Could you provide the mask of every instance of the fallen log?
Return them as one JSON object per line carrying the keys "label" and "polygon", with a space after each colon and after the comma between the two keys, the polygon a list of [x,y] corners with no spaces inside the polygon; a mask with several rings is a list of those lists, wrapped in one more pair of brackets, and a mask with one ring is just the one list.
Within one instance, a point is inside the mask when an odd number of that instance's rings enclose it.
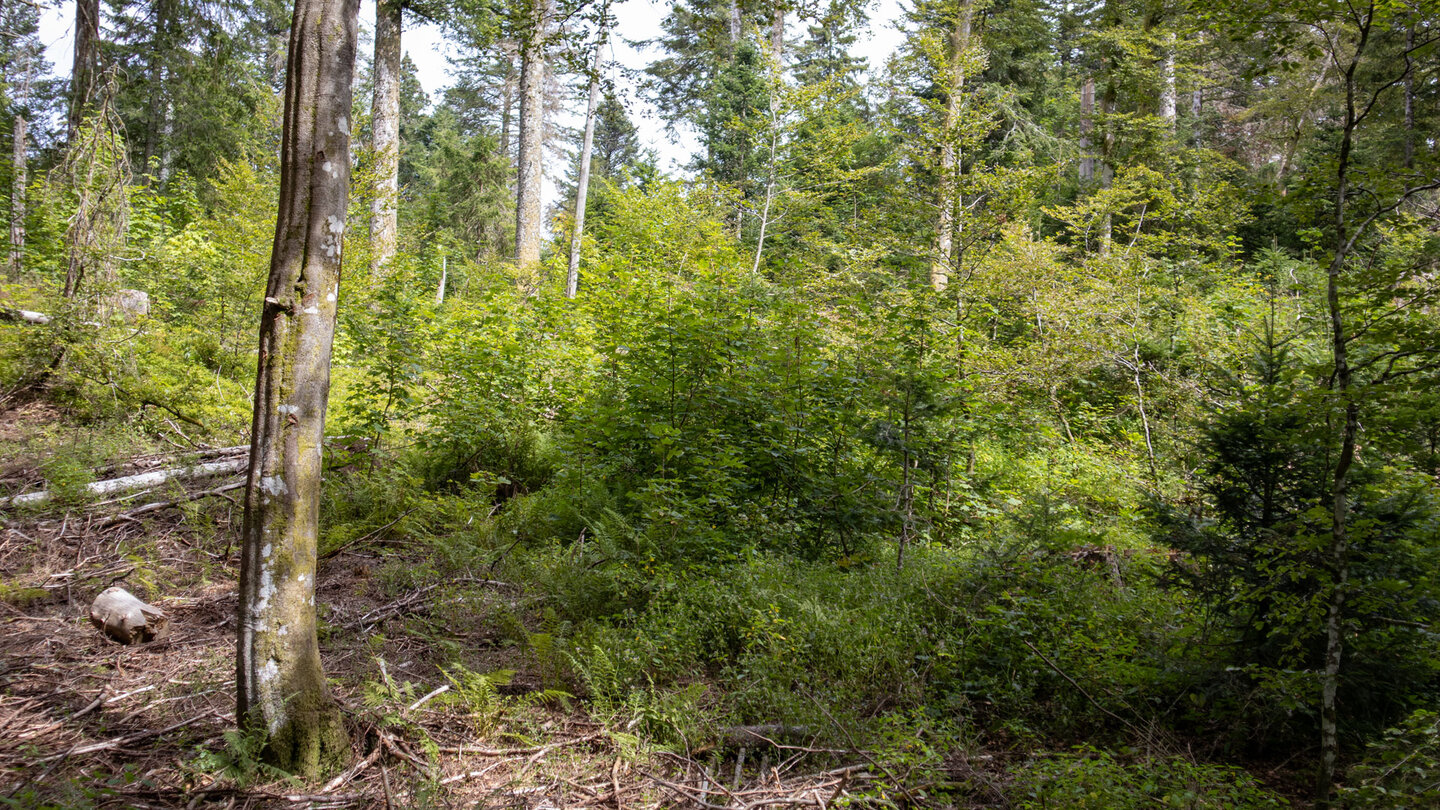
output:
{"label": "fallen log", "polygon": [[[189,480],[241,472],[248,468],[248,457],[241,457],[197,464],[189,467],[165,469],[124,477],[92,482],[85,487],[88,494],[98,496],[119,492],[160,486],[171,480]],[[11,507],[41,504],[54,497],[50,490],[37,492],[22,494],[0,501],[0,507]]]}
{"label": "fallen log", "polygon": [[90,610],[90,618],[95,627],[114,640],[124,644],[146,643],[153,640],[164,633],[168,620],[163,610],[143,602],[121,587],[115,586],[103,590],[95,599]]}
{"label": "fallen log", "polygon": [[148,503],[137,508],[102,519],[93,524],[95,528],[103,528],[116,523],[137,519],[140,515],[175,507],[181,504],[207,497],[224,495],[224,493],[244,487],[246,482],[240,481],[211,489],[188,494],[183,497],[173,500]]}
{"label": "fallen log", "polygon": [[51,317],[42,313],[20,309],[0,308],[0,320],[18,323],[28,323],[41,325],[51,322]]}

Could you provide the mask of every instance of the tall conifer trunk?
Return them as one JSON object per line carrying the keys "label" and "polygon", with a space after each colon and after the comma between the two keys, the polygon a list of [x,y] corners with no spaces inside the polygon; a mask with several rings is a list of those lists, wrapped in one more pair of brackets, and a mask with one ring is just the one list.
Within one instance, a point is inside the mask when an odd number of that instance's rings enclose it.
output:
{"label": "tall conifer trunk", "polygon": [[958,127],[965,81],[965,54],[970,46],[973,16],[973,0],[962,0],[950,36],[950,46],[947,82],[949,84],[943,123],[941,147],[940,185],[937,200],[938,213],[936,254],[930,269],[930,284],[935,291],[943,291],[948,285],[955,254],[955,241],[960,224],[958,215],[959,201],[959,180],[963,159],[958,146]]}
{"label": "tall conifer trunk", "polygon": [[12,139],[12,176],[9,241],[8,272],[11,280],[17,280],[22,270],[25,239],[26,190],[28,180],[27,162],[28,146],[28,122],[25,109],[29,102],[29,95],[32,76],[32,55],[27,47],[23,57],[22,73],[13,124]]}
{"label": "tall conifer trunk", "polygon": [[1173,32],[1167,35],[1165,53],[1162,64],[1162,84],[1159,107],[1160,117],[1165,123],[1171,135],[1175,133],[1177,126],[1177,114],[1178,100],[1176,66],[1176,36]]}
{"label": "tall conifer trunk", "polygon": [[98,68],[99,30],[100,9],[98,0],[76,0],[75,28],[70,100],[67,127],[68,138],[73,141],[78,132],[94,93]]}
{"label": "tall conifer trunk", "polygon": [[286,771],[312,775],[335,764],[348,755],[348,741],[338,708],[328,690],[321,666],[315,623],[315,584],[322,450],[348,193],[351,102],[359,0],[297,0],[290,36],[281,154],[281,189],[270,273],[262,314],[246,496],[237,626],[237,722],[265,733],[268,758]]}
{"label": "tall conifer trunk", "polygon": [[23,113],[17,113],[14,118],[13,127],[13,143],[11,205],[9,229],[9,255],[8,270],[12,280],[18,279],[22,269],[25,234],[26,193],[27,175],[27,147],[28,123]]}
{"label": "tall conifer trunk", "polygon": [[1094,99],[1095,85],[1093,77],[1087,75],[1082,83],[1080,100],[1079,143],[1081,154],[1078,169],[1078,179],[1083,184],[1093,183],[1095,159],[1092,152],[1093,144],[1092,136],[1094,124]]}
{"label": "tall conifer trunk", "polygon": [[377,5],[377,15],[374,54],[374,90],[372,104],[372,120],[373,142],[376,164],[376,185],[370,213],[371,269],[372,283],[380,280],[397,250],[400,94],[402,51],[402,0],[380,0]]}
{"label": "tall conifer trunk", "polygon": [[529,0],[527,28],[521,39],[520,126],[517,166],[516,223],[516,263],[522,271],[532,270],[539,264],[541,231],[541,194],[543,178],[543,138],[544,116],[543,98],[546,67],[546,50],[549,21],[549,0]]}

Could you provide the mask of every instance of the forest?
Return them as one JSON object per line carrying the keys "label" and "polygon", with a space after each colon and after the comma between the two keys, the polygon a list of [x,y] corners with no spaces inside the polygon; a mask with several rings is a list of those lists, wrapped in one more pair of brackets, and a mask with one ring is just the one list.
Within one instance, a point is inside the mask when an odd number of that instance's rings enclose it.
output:
{"label": "forest", "polygon": [[[380,0],[363,22],[357,0],[5,0],[0,6],[0,186],[7,223],[0,299],[0,805],[15,808],[1388,808],[1440,808],[1440,1],[1427,0],[904,0],[588,0]],[[431,93],[402,42],[423,28],[445,40],[450,83]],[[644,134],[659,127],[691,154],[667,163]],[[659,36],[636,43],[625,20],[656,18]],[[892,54],[865,45],[882,26],[900,43]],[[44,19],[64,21],[67,65]]]}

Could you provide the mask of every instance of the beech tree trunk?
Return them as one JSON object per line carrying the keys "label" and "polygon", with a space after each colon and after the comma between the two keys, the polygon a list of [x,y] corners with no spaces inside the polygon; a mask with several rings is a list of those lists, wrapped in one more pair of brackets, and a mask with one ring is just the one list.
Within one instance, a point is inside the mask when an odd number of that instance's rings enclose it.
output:
{"label": "beech tree trunk", "polygon": [[373,144],[376,163],[376,184],[370,219],[371,259],[371,282],[379,282],[397,250],[397,229],[399,153],[400,85],[402,53],[402,6],[400,0],[380,0],[377,5],[374,56],[374,91],[372,105]]}
{"label": "beech tree trunk", "polygon": [[539,264],[541,231],[541,194],[543,178],[542,151],[544,119],[543,91],[546,68],[546,49],[549,18],[549,0],[530,0],[528,29],[521,38],[521,56],[519,146],[517,164],[516,227],[516,263],[522,271],[532,270]]}
{"label": "beech tree trunk", "polygon": [[582,241],[594,134],[596,108],[599,94],[599,75],[603,37],[596,44],[589,86],[585,126],[580,157],[575,208],[566,287],[567,298],[574,299],[577,293],[580,254]]}
{"label": "beech tree trunk", "polygon": [[954,259],[954,243],[959,224],[959,175],[962,169],[957,130],[965,79],[965,52],[970,46],[973,12],[973,1],[965,0],[959,10],[950,38],[949,85],[941,138],[940,186],[937,201],[938,212],[936,254],[931,264],[930,283],[935,292],[942,291],[947,287]]}
{"label": "beech tree trunk", "polygon": [[349,743],[337,705],[329,693],[319,659],[314,602],[322,449],[349,182],[350,115],[359,0],[296,0],[289,47],[281,154],[281,191],[270,273],[263,307],[242,540],[237,649],[237,721],[266,733],[266,754],[275,764],[289,772],[314,775],[339,763],[349,755]]}
{"label": "beech tree trunk", "polygon": [[71,81],[71,95],[68,113],[68,138],[72,141],[78,132],[93,96],[98,68],[99,26],[100,13],[99,0],[76,0],[74,51]]}
{"label": "beech tree trunk", "polygon": [[1321,760],[1317,783],[1317,797],[1321,806],[1328,806],[1335,780],[1339,749],[1337,697],[1344,650],[1344,621],[1349,572],[1348,533],[1349,475],[1354,459],[1360,425],[1359,404],[1352,389],[1353,372],[1348,355],[1350,338],[1340,298],[1340,287],[1353,242],[1348,215],[1349,171],[1358,121],[1356,72],[1368,39],[1368,26],[1363,31],[1345,72],[1345,111],[1336,165],[1336,187],[1333,214],[1335,250],[1327,268],[1326,298],[1330,324],[1333,371],[1331,390],[1344,409],[1339,451],[1331,477],[1331,534],[1328,554],[1333,579],[1327,601],[1326,643],[1321,681]]}

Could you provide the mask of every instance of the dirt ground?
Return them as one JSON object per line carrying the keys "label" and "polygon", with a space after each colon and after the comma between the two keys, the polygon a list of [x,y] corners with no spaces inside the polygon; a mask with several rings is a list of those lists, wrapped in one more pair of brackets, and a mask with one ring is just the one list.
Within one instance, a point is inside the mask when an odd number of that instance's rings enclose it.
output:
{"label": "dirt ground", "polygon": [[[534,656],[502,634],[496,615],[527,616],[524,589],[474,575],[429,584],[393,576],[408,569],[404,552],[371,547],[343,551],[321,562],[318,581],[323,661],[352,733],[352,766],[321,784],[301,784],[255,768],[234,723],[234,663],[237,550],[227,544],[240,510],[220,497],[204,508],[169,509],[104,525],[91,506],[66,516],[0,515],[0,786],[0,801],[17,807],[250,808],[275,807],[472,807],[499,808],[827,806],[876,778],[864,759],[837,768],[834,753],[765,744],[738,770],[735,752],[666,752],[587,715],[577,700],[526,700],[548,686]],[[90,624],[87,610],[97,592],[116,584],[167,612],[168,631],[156,641],[129,647],[111,641]],[[456,702],[442,664],[458,660],[473,673],[515,670],[492,705]]]}

